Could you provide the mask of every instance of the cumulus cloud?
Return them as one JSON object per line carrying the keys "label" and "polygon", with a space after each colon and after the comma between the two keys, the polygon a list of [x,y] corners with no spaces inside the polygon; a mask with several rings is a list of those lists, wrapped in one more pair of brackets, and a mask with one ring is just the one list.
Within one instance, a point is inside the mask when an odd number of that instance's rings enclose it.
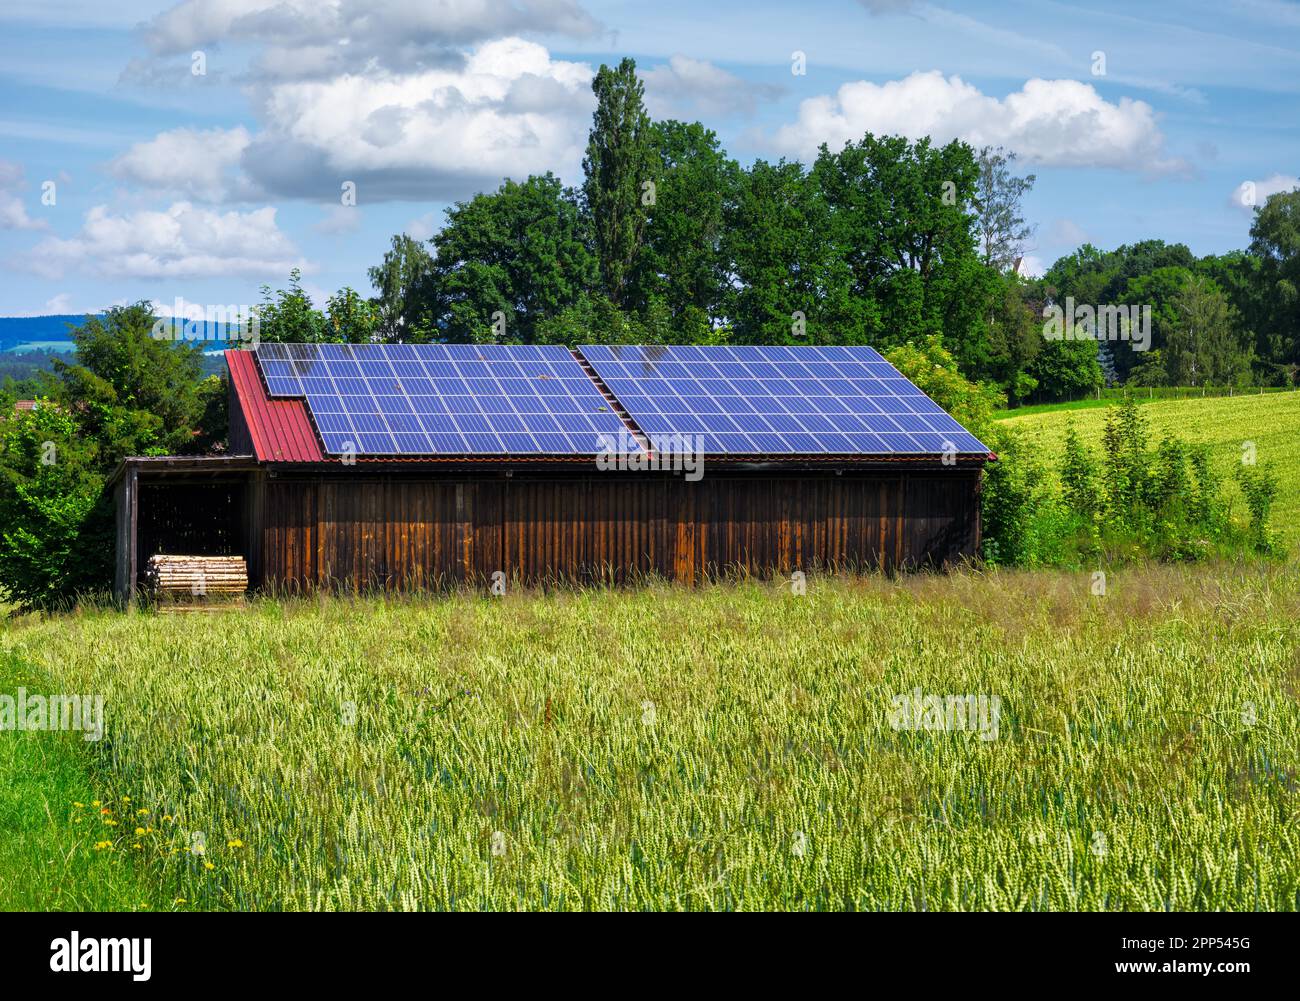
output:
{"label": "cumulus cloud", "polygon": [[151,56],[129,72],[133,81],[160,79],[188,64],[191,53],[221,46],[225,71],[241,78],[259,124],[249,130],[173,130],[132,148],[110,165],[117,176],[188,200],[221,203],[279,198],[337,201],[343,182],[354,182],[360,203],[399,199],[442,201],[463,198],[506,177],[551,170],[570,178],[578,171],[594,99],[590,93],[591,65],[552,59],[546,47],[521,37],[530,34],[591,38],[605,30],[573,0],[185,0],[146,22],[141,31]]}
{"label": "cumulus cloud", "polygon": [[1251,213],[1257,206],[1262,207],[1271,195],[1291,191],[1300,186],[1300,177],[1275,173],[1266,178],[1258,180],[1247,180],[1233,190],[1229,198],[1230,203],[1236,207]]}
{"label": "cumulus cloud", "polygon": [[25,187],[24,172],[22,166],[12,161],[0,160],[0,230],[36,230],[49,228],[44,220],[33,219],[28,213],[25,204],[17,192]]}
{"label": "cumulus cloud", "polygon": [[834,148],[861,138],[864,133],[899,134],[914,138],[930,135],[938,143],[960,138],[976,146],[1001,145],[1040,165],[1068,167],[1101,167],[1156,173],[1186,172],[1186,162],[1169,157],[1153,109],[1145,102],[1122,98],[1116,103],[1108,102],[1089,84],[1068,80],[1030,79],[1021,89],[1001,99],[989,96],[960,78],[931,70],[882,84],[860,81],[843,84],[835,95],[825,95],[802,101],[796,121],[778,128],[773,141],[779,149],[797,156],[812,156],[822,141]]}
{"label": "cumulus cloud", "polygon": [[570,176],[578,171],[594,98],[590,94],[591,66],[552,59],[543,46],[516,37],[485,43],[470,53],[462,70],[436,69],[413,73],[376,72],[278,84],[270,90],[264,108],[265,128],[242,153],[243,169],[266,190],[282,196],[336,200],[343,182],[354,182],[359,203],[397,198],[444,200],[499,182],[500,178],[550,170]]}
{"label": "cumulus cloud", "polygon": [[118,178],[164,193],[202,201],[217,202],[248,199],[257,196],[247,179],[238,172],[242,154],[253,138],[245,127],[240,126],[230,129],[215,128],[207,130],[180,128],[158,134],[154,139],[136,144],[109,163],[110,172]]}
{"label": "cumulus cloud", "polygon": [[781,89],[772,85],[751,83],[708,62],[676,54],[667,63],[640,72],[645,88],[647,109],[654,118],[702,118],[723,117],[735,114],[753,115],[760,99],[769,100],[779,96]]}
{"label": "cumulus cloud", "polygon": [[602,27],[573,0],[369,0],[363,3],[350,0],[186,0],[153,18],[144,28],[145,41],[156,55],[173,56],[226,41],[262,46],[254,67],[256,74],[274,78],[326,77],[375,66],[396,72],[446,65],[459,59],[457,48],[509,34],[544,33],[586,38],[600,34]]}
{"label": "cumulus cloud", "polygon": [[223,213],[177,201],[164,211],[143,210],[115,215],[104,205],[94,207],[87,213],[81,230],[69,239],[50,237],[40,242],[26,257],[25,264],[41,276],[58,279],[71,270],[111,278],[188,278],[233,276],[256,277],[281,276],[292,268],[306,266],[289,239],[277,226],[275,208],[267,207],[247,212],[230,211]]}

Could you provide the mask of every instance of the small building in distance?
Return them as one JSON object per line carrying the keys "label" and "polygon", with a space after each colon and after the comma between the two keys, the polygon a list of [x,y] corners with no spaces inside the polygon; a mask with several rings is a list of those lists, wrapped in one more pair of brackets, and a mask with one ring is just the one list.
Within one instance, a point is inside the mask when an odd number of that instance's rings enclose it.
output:
{"label": "small building in distance", "polygon": [[153,555],[243,556],[251,587],[277,591],[396,589],[565,581],[622,583],[653,575],[683,582],[733,574],[771,576],[818,570],[940,567],[975,556],[979,546],[981,470],[995,455],[868,347],[737,347],[268,344],[226,353],[230,384],[230,455],[207,457],[126,458],[111,480],[117,502],[117,594],[125,600],[141,586],[145,565]]}

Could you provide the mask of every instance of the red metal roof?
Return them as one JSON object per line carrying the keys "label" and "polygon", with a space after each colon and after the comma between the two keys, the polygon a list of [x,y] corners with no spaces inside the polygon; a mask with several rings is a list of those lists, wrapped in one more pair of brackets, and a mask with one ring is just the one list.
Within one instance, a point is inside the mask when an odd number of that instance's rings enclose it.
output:
{"label": "red metal roof", "polygon": [[230,374],[253,444],[257,460],[265,462],[320,462],[326,459],[302,399],[270,399],[262,383],[253,353],[241,350],[228,350],[224,353]]}
{"label": "red metal roof", "polygon": [[17,400],[15,403],[15,411],[32,411],[36,409],[38,405],[38,401],[34,400]]}

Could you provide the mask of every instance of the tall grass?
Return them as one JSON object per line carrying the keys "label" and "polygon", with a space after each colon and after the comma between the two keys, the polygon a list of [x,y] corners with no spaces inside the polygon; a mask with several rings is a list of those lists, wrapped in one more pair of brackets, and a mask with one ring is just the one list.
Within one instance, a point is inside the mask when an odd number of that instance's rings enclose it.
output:
{"label": "tall grass", "polygon": [[[1300,906],[1300,833],[1296,817],[1300,734],[1300,574],[1290,568],[1134,569],[1110,578],[1102,595],[1089,574],[965,572],[946,577],[810,579],[806,595],[766,583],[452,598],[258,601],[247,612],[187,617],[101,613],[17,621],[0,633],[0,647],[34,665],[62,690],[104,692],[108,737],[88,751],[114,818],[149,809],[146,836],[119,827],[113,857],[148,881],[159,899],[198,908],[713,909],[1295,909]],[[926,694],[998,695],[1002,712],[996,741],[968,732],[893,729],[887,720],[893,696],[920,687]]]}

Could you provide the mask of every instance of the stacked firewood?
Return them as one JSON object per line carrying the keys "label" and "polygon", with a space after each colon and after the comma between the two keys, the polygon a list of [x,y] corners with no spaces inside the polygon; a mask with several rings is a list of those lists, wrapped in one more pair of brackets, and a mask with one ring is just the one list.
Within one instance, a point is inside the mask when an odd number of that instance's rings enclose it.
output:
{"label": "stacked firewood", "polygon": [[156,555],[149,558],[144,575],[145,583],[156,597],[174,600],[200,600],[243,595],[248,586],[247,566],[243,556]]}

